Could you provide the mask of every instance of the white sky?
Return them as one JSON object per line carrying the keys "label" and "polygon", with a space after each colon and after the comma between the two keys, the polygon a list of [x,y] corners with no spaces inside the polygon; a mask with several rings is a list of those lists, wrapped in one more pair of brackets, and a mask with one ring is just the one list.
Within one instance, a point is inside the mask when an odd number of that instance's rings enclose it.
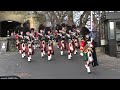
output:
{"label": "white sky", "polygon": [[[78,22],[79,22],[78,18],[79,19],[81,15],[82,15],[84,11],[74,11],[73,14],[74,20],[72,21],[76,22],[78,20]],[[86,27],[90,29],[90,20],[87,22],[87,23]],[[79,24],[77,23],[76,23],[77,26]],[[88,17],[90,18],[90,16]],[[78,13],[75,13],[76,12]]]}

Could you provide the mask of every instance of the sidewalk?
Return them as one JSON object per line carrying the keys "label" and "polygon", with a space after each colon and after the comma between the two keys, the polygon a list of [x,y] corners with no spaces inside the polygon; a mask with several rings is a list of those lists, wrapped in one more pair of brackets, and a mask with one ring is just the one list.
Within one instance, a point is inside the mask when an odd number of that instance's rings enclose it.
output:
{"label": "sidewalk", "polygon": [[120,58],[112,57],[106,54],[102,53],[97,53],[97,57],[98,59],[99,65],[104,67],[105,68],[113,71],[120,72]]}

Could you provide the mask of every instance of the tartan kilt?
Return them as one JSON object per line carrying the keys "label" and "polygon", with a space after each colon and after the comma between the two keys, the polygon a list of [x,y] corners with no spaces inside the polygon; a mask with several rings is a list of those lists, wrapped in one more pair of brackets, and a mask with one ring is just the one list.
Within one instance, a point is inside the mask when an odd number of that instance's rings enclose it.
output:
{"label": "tartan kilt", "polygon": [[45,38],[45,42],[47,43],[49,39],[47,38]]}
{"label": "tartan kilt", "polygon": [[29,52],[28,47],[28,45],[27,47],[26,45],[25,52],[28,56],[28,50]]}
{"label": "tartan kilt", "polygon": [[19,50],[22,50],[22,44],[19,44]]}
{"label": "tartan kilt", "polygon": [[55,50],[51,51],[52,55],[54,55],[54,51]]}
{"label": "tartan kilt", "polygon": [[59,38],[54,38],[56,39],[56,42],[60,41],[57,39]]}

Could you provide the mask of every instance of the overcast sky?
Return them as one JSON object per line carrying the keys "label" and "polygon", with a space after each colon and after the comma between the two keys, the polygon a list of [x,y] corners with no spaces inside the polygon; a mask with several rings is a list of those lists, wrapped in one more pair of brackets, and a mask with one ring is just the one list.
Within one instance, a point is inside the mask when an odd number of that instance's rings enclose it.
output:
{"label": "overcast sky", "polygon": [[[79,19],[81,15],[82,15],[84,11],[77,11],[79,12],[75,11],[73,12],[74,22],[76,22],[78,20],[79,23]],[[89,20],[87,23],[86,27],[90,29],[90,19]],[[78,23],[75,24],[78,25]],[[90,18],[90,16],[88,17]],[[76,12],[77,12],[77,13],[76,14]]]}

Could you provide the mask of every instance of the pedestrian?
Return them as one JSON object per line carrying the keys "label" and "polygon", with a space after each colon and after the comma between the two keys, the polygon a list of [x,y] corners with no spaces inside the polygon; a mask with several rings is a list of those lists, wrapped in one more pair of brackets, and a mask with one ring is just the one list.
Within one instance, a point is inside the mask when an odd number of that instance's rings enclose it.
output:
{"label": "pedestrian", "polygon": [[94,61],[92,63],[93,68],[94,67],[99,65],[97,59],[96,50],[95,50],[97,46],[97,31],[92,31],[90,34],[91,40],[93,44],[93,53],[92,53]]}

